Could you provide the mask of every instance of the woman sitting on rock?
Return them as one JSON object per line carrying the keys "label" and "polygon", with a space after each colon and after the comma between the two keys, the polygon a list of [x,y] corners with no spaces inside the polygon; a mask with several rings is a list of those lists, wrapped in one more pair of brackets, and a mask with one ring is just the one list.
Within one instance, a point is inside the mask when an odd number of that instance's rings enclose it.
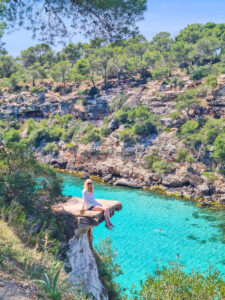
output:
{"label": "woman sitting on rock", "polygon": [[106,207],[101,204],[95,200],[94,195],[93,183],[91,179],[87,179],[84,183],[84,188],[82,192],[83,198],[82,213],[86,208],[86,210],[99,211],[104,211],[105,225],[109,230],[112,230],[111,226],[114,227],[110,220],[110,215],[109,208]]}

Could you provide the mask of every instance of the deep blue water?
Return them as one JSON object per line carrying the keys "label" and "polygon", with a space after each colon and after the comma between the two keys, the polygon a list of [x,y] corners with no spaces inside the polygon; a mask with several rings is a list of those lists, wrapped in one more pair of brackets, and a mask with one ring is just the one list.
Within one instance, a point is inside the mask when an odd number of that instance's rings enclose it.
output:
{"label": "deep blue water", "polygon": [[[157,261],[161,265],[165,265],[171,261],[178,261],[177,256],[177,252],[179,255],[179,261],[184,265],[187,272],[198,269],[201,271],[208,269],[209,263],[225,273],[225,239],[222,230],[225,229],[225,211],[214,211],[197,207],[192,201],[184,201],[173,198],[167,198],[160,195],[139,190],[119,187],[113,187],[95,183],[95,197],[104,199],[117,200],[122,203],[123,209],[115,214],[112,219],[112,223],[117,227],[112,231],[108,231],[103,223],[94,229],[94,246],[101,240],[110,235],[113,247],[116,248],[118,255],[117,261],[122,267],[123,275],[118,277],[117,281],[121,283],[123,287],[128,288],[133,284],[138,285],[140,281],[145,279],[148,273],[154,274]],[[63,175],[64,183],[64,195],[81,196],[81,191],[83,188],[83,180],[67,175]],[[162,232],[156,231],[162,228]]]}

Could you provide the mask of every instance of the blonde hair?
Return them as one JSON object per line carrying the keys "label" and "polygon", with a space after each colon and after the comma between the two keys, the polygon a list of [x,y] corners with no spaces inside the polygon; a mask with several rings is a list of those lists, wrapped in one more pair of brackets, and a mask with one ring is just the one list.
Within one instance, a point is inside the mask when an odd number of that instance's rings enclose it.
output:
{"label": "blonde hair", "polygon": [[92,194],[94,192],[93,183],[91,179],[86,179],[84,183],[84,189],[87,189],[88,191],[88,183],[92,183],[91,190],[90,188]]}

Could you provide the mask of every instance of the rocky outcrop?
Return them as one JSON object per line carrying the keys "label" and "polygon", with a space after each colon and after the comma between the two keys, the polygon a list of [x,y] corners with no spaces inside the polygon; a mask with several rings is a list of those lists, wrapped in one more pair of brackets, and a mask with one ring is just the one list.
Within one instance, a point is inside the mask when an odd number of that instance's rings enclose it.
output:
{"label": "rocky outcrop", "polygon": [[[85,292],[91,293],[92,299],[101,300],[107,300],[108,298],[107,292],[104,287],[100,279],[94,255],[93,251],[92,242],[93,239],[92,234],[93,227],[101,223],[104,219],[103,212],[99,211],[89,211],[87,210],[83,213],[80,212],[82,205],[82,199],[77,197],[65,197],[66,202],[58,204],[52,207],[52,213],[56,215],[56,217],[64,221],[68,226],[67,234],[69,249],[67,253],[69,264],[71,268],[70,279],[75,285]],[[116,210],[120,210],[122,207],[120,202],[99,199],[96,201],[109,208],[111,217]]]}

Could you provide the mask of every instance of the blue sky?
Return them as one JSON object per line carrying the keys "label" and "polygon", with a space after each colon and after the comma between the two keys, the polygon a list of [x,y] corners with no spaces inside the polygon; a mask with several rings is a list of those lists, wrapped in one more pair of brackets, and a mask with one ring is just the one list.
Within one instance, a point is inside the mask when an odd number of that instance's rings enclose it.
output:
{"label": "blue sky", "polygon": [[[145,19],[139,25],[140,31],[147,39],[151,39],[156,34],[161,31],[165,31],[169,32],[174,36],[182,29],[189,24],[196,23],[205,23],[211,21],[217,23],[225,23],[225,0],[188,0],[184,1],[180,0],[148,0],[148,9],[145,15]],[[21,50],[25,49],[30,46],[37,44],[40,41],[31,39],[31,33],[23,30],[21,30],[5,36],[4,40],[6,43],[6,48],[9,54],[15,56],[19,55]],[[72,42],[84,41],[83,36],[75,36]],[[63,46],[59,45],[54,48],[56,50],[60,50]]]}

